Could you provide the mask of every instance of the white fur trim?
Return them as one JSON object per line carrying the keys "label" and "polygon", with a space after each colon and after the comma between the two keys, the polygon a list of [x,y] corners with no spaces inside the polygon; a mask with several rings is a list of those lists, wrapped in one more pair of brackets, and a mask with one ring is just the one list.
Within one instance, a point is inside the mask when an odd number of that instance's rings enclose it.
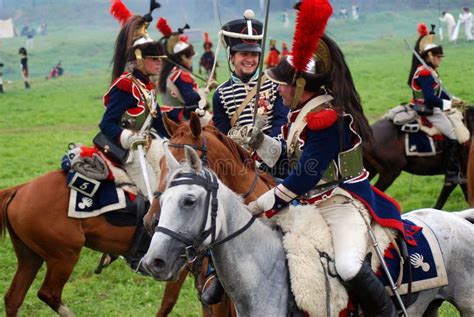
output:
{"label": "white fur trim", "polygon": [[[325,252],[334,260],[334,253],[330,230],[328,226],[314,205],[292,206],[281,211],[271,219],[280,226],[285,234],[283,238],[283,245],[287,253],[290,274],[291,286],[297,305],[312,317],[326,317],[326,294],[330,295],[330,316],[338,316],[340,311],[346,308],[348,300],[347,291],[337,278],[328,277],[330,290],[326,292],[325,278],[322,262],[326,268],[326,261],[319,261],[320,257],[318,251]],[[373,228],[382,251],[388,246],[390,241],[383,228],[377,225]],[[359,201],[353,201],[358,207],[362,206],[362,212],[365,218],[369,217],[368,212]],[[372,256],[372,264],[380,265],[377,256]]]}

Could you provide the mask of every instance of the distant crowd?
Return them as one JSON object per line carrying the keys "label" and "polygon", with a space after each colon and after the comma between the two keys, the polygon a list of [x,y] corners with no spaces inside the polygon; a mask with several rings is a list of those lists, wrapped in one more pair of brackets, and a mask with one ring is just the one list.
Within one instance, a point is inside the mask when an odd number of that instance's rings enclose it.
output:
{"label": "distant crowd", "polygon": [[[467,41],[472,42],[473,40],[472,27],[473,29],[473,18],[472,13],[469,7],[464,7],[461,12],[458,16],[457,22],[455,18],[451,13],[447,11],[443,11],[441,16],[439,19],[446,24],[447,30],[447,39],[451,42],[456,42],[458,39],[460,27],[463,26],[465,35]],[[441,30],[440,35],[442,41],[445,36]]]}

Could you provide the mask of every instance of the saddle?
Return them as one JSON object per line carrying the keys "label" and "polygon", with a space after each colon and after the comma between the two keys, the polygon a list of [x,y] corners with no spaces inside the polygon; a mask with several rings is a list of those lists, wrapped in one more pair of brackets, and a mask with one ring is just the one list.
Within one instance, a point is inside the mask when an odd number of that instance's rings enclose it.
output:
{"label": "saddle", "polygon": [[[384,115],[384,119],[392,121],[396,126],[400,126],[400,131],[407,133],[416,133],[420,131],[431,137],[438,138],[442,138],[442,133],[435,127],[431,123],[427,117],[428,114],[416,112],[414,108],[407,104],[401,104],[391,109]],[[453,126],[459,143],[462,144],[469,141],[470,136],[469,132],[465,126],[463,120],[463,114],[457,109],[452,109],[445,114]]]}
{"label": "saddle", "polygon": [[[405,134],[405,151],[407,156],[433,156],[443,151],[445,147],[443,141],[445,138],[441,133],[429,120],[426,116],[416,112],[410,105],[402,104],[391,109],[384,115],[384,119],[390,120],[395,126],[399,127],[400,131]],[[452,124],[455,130],[458,142],[462,144],[468,141],[470,137],[469,131],[464,125],[462,113],[456,108],[445,114]]]}
{"label": "saddle", "polygon": [[114,211],[127,211],[127,202],[134,201],[138,191],[124,170],[114,165],[103,153],[92,147],[87,147],[81,144],[75,143],[71,143],[61,162],[61,168],[66,173],[68,185],[71,189],[68,216],[76,218],[84,218],[97,216],[103,213]]}
{"label": "saddle", "polygon": [[[281,212],[272,218],[281,228],[284,233],[283,240],[283,245],[287,253],[288,264],[291,282],[291,287],[297,306],[312,316],[341,316],[354,310],[350,296],[338,275],[335,269],[334,256],[330,229],[322,217],[312,205],[290,206],[289,210]],[[408,287],[409,275],[414,276],[410,291],[415,292],[448,284],[446,271],[439,246],[433,233],[419,219],[408,219],[414,224],[424,227],[417,238],[418,245],[413,249],[410,245],[408,249],[409,257],[405,263],[401,258],[401,251],[392,231],[375,224],[372,229],[381,250],[385,250],[384,260],[392,273],[393,280],[400,286],[399,291],[401,295],[408,293]],[[373,269],[384,284],[388,293],[393,295],[385,277],[378,258],[370,242],[367,254],[372,254],[371,263]],[[369,219],[368,211],[363,209],[364,218]]]}

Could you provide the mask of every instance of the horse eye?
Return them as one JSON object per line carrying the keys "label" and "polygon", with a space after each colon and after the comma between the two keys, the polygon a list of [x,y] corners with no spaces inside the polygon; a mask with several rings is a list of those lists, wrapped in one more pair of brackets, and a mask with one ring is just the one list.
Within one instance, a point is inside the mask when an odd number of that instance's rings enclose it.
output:
{"label": "horse eye", "polygon": [[183,201],[184,208],[185,207],[189,207],[187,208],[194,206],[196,202],[196,198],[194,197],[186,197]]}

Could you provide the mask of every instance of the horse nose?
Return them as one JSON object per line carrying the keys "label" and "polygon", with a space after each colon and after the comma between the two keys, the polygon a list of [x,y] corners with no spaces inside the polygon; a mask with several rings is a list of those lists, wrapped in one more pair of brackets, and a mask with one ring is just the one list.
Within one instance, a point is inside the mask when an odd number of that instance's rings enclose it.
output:
{"label": "horse nose", "polygon": [[159,257],[148,258],[146,255],[142,262],[142,267],[151,275],[155,278],[159,279],[163,279],[166,272],[167,263],[166,260]]}
{"label": "horse nose", "polygon": [[153,258],[152,264],[154,268],[159,271],[163,271],[166,266],[166,261],[160,258],[155,258],[154,260]]}

